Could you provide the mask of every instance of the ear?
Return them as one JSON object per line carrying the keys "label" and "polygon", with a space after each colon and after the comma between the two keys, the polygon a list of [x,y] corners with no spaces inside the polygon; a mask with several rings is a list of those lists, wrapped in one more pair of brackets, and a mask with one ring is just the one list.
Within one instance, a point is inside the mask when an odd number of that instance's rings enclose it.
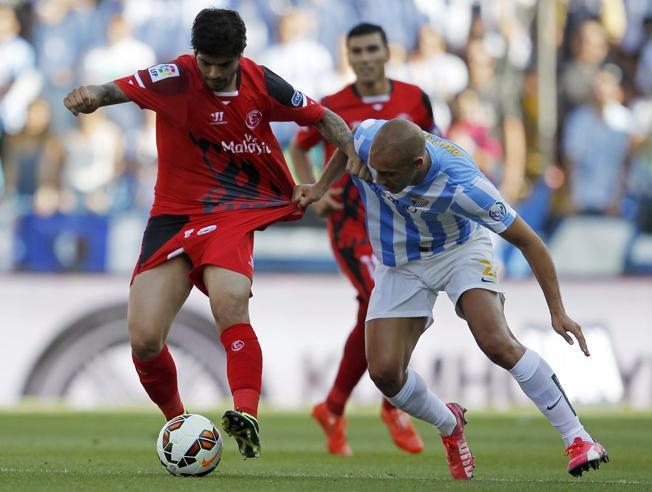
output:
{"label": "ear", "polygon": [[414,166],[417,171],[419,171],[422,169],[423,169],[425,162],[424,156],[418,156],[414,158]]}

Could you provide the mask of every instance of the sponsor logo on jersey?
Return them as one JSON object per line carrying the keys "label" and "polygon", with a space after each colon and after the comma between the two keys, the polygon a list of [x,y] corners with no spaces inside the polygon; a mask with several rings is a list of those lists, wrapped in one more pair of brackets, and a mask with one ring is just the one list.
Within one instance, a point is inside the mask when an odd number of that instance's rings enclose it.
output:
{"label": "sponsor logo on jersey", "polygon": [[231,347],[230,345],[231,350],[235,352],[240,351],[243,347],[244,349],[245,343],[241,340],[237,340],[233,342],[232,341]]}
{"label": "sponsor logo on jersey", "polygon": [[302,107],[306,105],[305,101],[305,97],[300,91],[296,90],[295,91],[290,102],[291,106],[298,107]]}
{"label": "sponsor logo on jersey", "polygon": [[187,239],[193,233],[195,229],[193,228],[190,229],[185,231],[184,234],[184,238]]}
{"label": "sponsor logo on jersey", "polygon": [[498,221],[502,221],[505,217],[507,215],[507,211],[505,205],[501,202],[497,201],[491,206],[489,210],[489,215],[493,220]]}
{"label": "sponsor logo on jersey", "polygon": [[224,120],[224,112],[220,111],[216,112],[214,112],[210,114],[210,125],[218,125],[225,124],[228,122]]}
{"label": "sponsor logo on jersey", "polygon": [[249,111],[246,117],[246,124],[249,129],[253,130],[258,127],[261,122],[263,117],[262,113],[259,110],[256,109]]}
{"label": "sponsor logo on jersey", "polygon": [[159,64],[148,69],[152,82],[155,83],[161,80],[172,77],[176,77],[180,76],[178,68],[176,64]]}
{"label": "sponsor logo on jersey", "polygon": [[213,232],[215,229],[216,231],[217,225],[212,225],[206,226],[197,231],[197,236],[199,236]]}
{"label": "sponsor logo on jersey", "polygon": [[245,134],[245,138],[239,142],[232,140],[228,142],[223,141],[221,142],[223,150],[233,154],[251,154],[258,155],[269,154],[272,152],[270,147],[264,142],[258,140],[258,138],[249,134]]}

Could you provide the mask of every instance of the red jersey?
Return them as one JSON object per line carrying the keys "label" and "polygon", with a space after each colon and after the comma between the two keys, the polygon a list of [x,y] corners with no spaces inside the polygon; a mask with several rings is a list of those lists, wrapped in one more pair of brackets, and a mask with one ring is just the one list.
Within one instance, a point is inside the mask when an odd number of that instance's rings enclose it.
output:
{"label": "red jersey", "polygon": [[151,215],[172,214],[192,215],[230,210],[256,209],[288,205],[291,201],[294,182],[284,160],[281,149],[270,128],[269,121],[294,121],[301,125],[314,125],[323,118],[324,109],[270,70],[242,56],[237,75],[237,90],[233,92],[214,92],[204,83],[193,55],[183,55],[169,63],[157,65],[115,81],[127,96],[139,106],[156,112],[156,133],[158,156],[158,173]]}
{"label": "red jersey", "polygon": [[[423,129],[430,132],[434,129],[433,111],[428,97],[418,86],[390,79],[390,94],[386,95],[366,97],[360,95],[353,84],[347,86],[338,92],[323,98],[322,105],[338,114],[352,129],[367,118],[390,119],[401,117],[412,121]],[[364,212],[357,189],[347,173],[334,186],[342,189],[341,200],[345,206],[344,210],[329,215],[329,229],[334,243],[347,248],[352,241],[360,241],[359,235],[365,233]],[[297,133],[296,144],[305,152],[323,140],[321,134],[313,128],[303,128]],[[325,157],[326,163],[336,148],[326,141]]]}

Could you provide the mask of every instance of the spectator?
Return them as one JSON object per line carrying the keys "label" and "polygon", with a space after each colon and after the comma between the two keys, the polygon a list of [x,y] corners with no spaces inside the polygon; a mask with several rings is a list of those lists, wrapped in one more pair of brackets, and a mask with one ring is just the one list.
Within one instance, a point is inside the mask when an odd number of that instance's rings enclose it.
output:
{"label": "spectator", "polygon": [[624,94],[620,83],[621,71],[615,65],[608,65],[598,71],[593,83],[591,101],[578,107],[570,113],[564,126],[561,144],[569,181],[573,211],[588,214],[604,214],[615,215],[619,213],[626,180],[626,163],[630,146],[631,124],[631,113],[622,103]]}
{"label": "spectator", "polygon": [[32,206],[33,197],[42,181],[47,181],[47,173],[54,173],[60,168],[63,156],[63,150],[60,143],[51,130],[51,109],[47,100],[40,98],[31,103],[28,109],[25,128],[20,134],[8,137],[5,144],[6,153],[5,166],[7,181],[7,195],[13,198],[18,212],[29,212]]}
{"label": "spectator", "polygon": [[20,132],[25,124],[28,106],[37,96],[41,86],[41,78],[35,70],[35,54],[33,49],[27,41],[19,36],[20,26],[14,10],[10,6],[0,5],[0,58],[2,62],[0,66],[0,144],[4,133],[14,134]]}
{"label": "spectator", "polygon": [[485,112],[485,123],[489,124],[495,137],[501,142],[504,153],[504,163],[500,175],[499,187],[506,200],[514,202],[519,198],[523,184],[526,151],[525,132],[523,124],[520,98],[521,90],[520,84],[514,71],[508,66],[503,65],[503,71],[498,70],[496,60],[490,56],[482,38],[471,40],[467,51],[470,79],[470,86],[477,94]]}
{"label": "spectator", "polygon": [[78,118],[79,126],[64,135],[62,140],[65,150],[65,161],[61,176],[59,177],[64,207],[69,212],[85,212],[106,213],[111,207],[110,185],[123,173],[124,149],[122,132],[118,126],[106,118],[102,110]]}

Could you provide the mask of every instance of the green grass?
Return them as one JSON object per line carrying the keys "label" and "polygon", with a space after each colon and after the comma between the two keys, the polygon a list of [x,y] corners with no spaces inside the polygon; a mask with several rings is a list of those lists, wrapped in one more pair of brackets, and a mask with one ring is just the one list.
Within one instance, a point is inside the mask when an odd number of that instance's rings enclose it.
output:
{"label": "green grass", "polygon": [[[471,483],[452,482],[448,474],[443,447],[433,431],[425,425],[418,425],[426,444],[426,450],[420,455],[408,455],[393,447],[378,417],[370,414],[354,414],[350,419],[348,435],[355,455],[349,459],[327,455],[321,433],[306,414],[263,413],[261,421],[263,451],[260,459],[244,461],[240,459],[235,444],[227,437],[223,460],[215,472],[205,478],[180,478],[169,475],[158,462],[155,452],[155,440],[163,419],[153,413],[92,413],[15,411],[0,413],[0,490],[22,491],[41,490],[55,491],[96,490],[220,490],[231,491],[291,490],[302,491],[335,490],[493,490],[497,491],[560,490],[652,490],[652,415],[621,412],[589,414],[583,418],[584,424],[602,440],[613,461],[577,480],[566,474],[562,443],[541,415],[531,413],[493,414],[470,412],[467,438],[477,462],[476,476]],[[208,416],[219,422],[219,412],[209,412]]]}

